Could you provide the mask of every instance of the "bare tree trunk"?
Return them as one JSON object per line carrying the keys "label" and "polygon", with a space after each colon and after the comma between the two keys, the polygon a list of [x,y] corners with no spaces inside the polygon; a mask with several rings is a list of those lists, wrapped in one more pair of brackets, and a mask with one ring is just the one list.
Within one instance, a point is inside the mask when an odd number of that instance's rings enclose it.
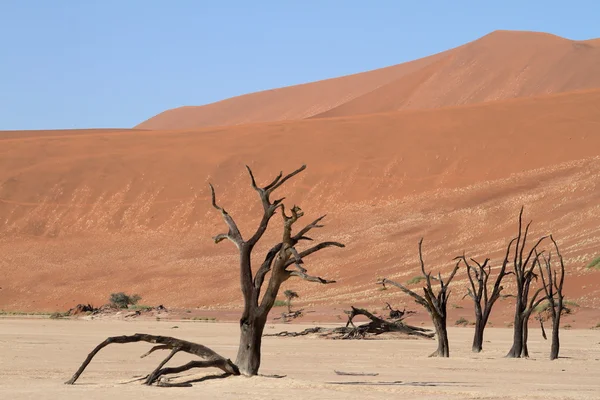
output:
{"label": "bare tree trunk", "polygon": [[513,344],[509,352],[506,357],[511,358],[520,358],[522,353],[524,333],[523,332],[523,322],[520,303],[517,298],[517,309],[515,313],[514,323],[513,328]]}
{"label": "bare tree trunk", "polygon": [[438,342],[438,347],[436,351],[429,356],[431,357],[449,357],[449,343],[448,338],[445,318],[437,318],[433,320],[435,328]]}
{"label": "bare tree trunk", "polygon": [[558,358],[560,346],[559,333],[560,318],[560,314],[557,314],[553,321],[552,332],[552,341],[551,346],[550,361]]}
{"label": "bare tree trunk", "polygon": [[481,318],[477,318],[476,320],[474,337],[472,347],[472,351],[478,353],[482,351],[483,345],[483,337],[485,325]]}
{"label": "bare tree trunk", "polygon": [[522,327],[523,334],[522,345],[520,356],[523,358],[528,358],[529,356],[527,343],[528,337],[528,324],[529,316],[527,315],[524,319]]}
{"label": "bare tree trunk", "polygon": [[249,376],[257,375],[260,366],[261,358],[261,350],[262,336],[266,322],[266,317],[258,317],[240,321],[240,340],[236,362],[241,374]]}

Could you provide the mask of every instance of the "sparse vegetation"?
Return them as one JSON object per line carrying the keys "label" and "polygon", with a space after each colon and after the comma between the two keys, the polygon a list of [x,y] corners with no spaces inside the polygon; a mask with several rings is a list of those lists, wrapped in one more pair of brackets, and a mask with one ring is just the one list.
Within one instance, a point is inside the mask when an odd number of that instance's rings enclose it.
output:
{"label": "sparse vegetation", "polygon": [[467,326],[469,323],[469,321],[463,317],[460,317],[455,323],[455,325],[460,326]]}
{"label": "sparse vegetation", "polygon": [[109,303],[118,308],[126,308],[131,305],[134,306],[141,300],[141,296],[136,294],[128,295],[123,292],[119,292],[110,294]]}
{"label": "sparse vegetation", "polygon": [[595,329],[600,329],[600,322],[596,324],[594,328]]}
{"label": "sparse vegetation", "polygon": [[152,310],[154,307],[146,305],[139,305],[135,304],[137,305],[130,305],[128,308],[132,310],[136,310],[145,311]]}
{"label": "sparse vegetation", "polygon": [[208,322],[213,321],[213,322],[217,320],[216,319],[215,317],[201,317],[200,316],[192,318],[193,321],[204,321]]}
{"label": "sparse vegetation", "polygon": [[14,311],[10,311],[0,310],[0,316],[48,316],[52,314],[48,312],[30,312]]}
{"label": "sparse vegetation", "polygon": [[407,285],[410,285],[417,284],[426,279],[425,276],[421,275],[419,275],[412,278],[407,281]]}
{"label": "sparse vegetation", "polygon": [[59,319],[64,318],[68,316],[68,313],[60,312],[55,312],[51,314],[50,314],[49,318],[52,319]]}
{"label": "sparse vegetation", "polygon": [[286,297],[287,303],[288,313],[292,313],[291,308],[291,300],[295,298],[299,298],[299,296],[296,291],[290,290],[289,289],[284,291],[284,296]]}
{"label": "sparse vegetation", "polygon": [[275,300],[274,304],[273,302],[273,307],[283,307],[287,305],[287,302],[284,300]]}
{"label": "sparse vegetation", "polygon": [[454,309],[463,309],[463,307],[459,305],[455,304],[453,304],[450,306]]}
{"label": "sparse vegetation", "polygon": [[599,256],[595,258],[587,265],[587,268],[594,269],[599,269],[600,271],[600,256]]}

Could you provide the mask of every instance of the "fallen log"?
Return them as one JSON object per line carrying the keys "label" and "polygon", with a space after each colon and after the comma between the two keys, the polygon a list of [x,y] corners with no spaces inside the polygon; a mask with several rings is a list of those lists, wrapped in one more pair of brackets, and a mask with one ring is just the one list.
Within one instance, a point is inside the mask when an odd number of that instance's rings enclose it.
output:
{"label": "fallen log", "polygon": [[[143,341],[158,344],[140,357],[145,357],[158,350],[171,350],[170,353],[145,380],[145,385],[151,385],[164,375],[178,373],[195,368],[206,368],[213,367],[221,369],[225,373],[229,375],[240,375],[239,369],[232,361],[221,356],[209,348],[199,344],[171,337],[150,335],[146,334],[137,333],[130,336],[122,336],[110,337],[105,340],[95,347],[72,377],[64,383],[71,385],[75,383],[97,353],[102,349],[110,344],[122,344],[139,342]],[[181,366],[175,367],[165,367],[165,364],[177,353],[181,351],[198,356],[204,360],[199,360],[191,361]]]}

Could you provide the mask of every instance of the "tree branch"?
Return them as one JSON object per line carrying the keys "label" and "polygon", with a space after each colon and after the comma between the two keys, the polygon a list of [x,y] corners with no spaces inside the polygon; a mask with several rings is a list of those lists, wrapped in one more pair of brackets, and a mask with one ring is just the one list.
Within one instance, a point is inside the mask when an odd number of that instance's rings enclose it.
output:
{"label": "tree branch", "polygon": [[212,204],[214,208],[218,210],[221,214],[229,229],[228,234],[220,234],[214,237],[215,243],[218,243],[225,239],[228,239],[234,243],[239,249],[243,243],[243,239],[241,234],[235,222],[231,216],[227,213],[225,209],[217,205],[215,191],[213,185],[209,183],[211,190]]}

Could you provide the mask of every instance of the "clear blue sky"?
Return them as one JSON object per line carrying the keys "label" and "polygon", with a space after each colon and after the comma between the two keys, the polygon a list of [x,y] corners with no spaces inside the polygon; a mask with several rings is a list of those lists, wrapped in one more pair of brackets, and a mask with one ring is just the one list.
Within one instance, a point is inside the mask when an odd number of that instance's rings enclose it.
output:
{"label": "clear blue sky", "polygon": [[573,39],[586,39],[600,36],[600,1],[523,0],[429,1],[305,0],[222,1],[184,0],[0,0],[0,129],[40,129],[106,127],[130,127],[164,110],[184,105],[199,105],[250,92],[333,77],[396,64],[454,47],[498,29],[546,31]]}

